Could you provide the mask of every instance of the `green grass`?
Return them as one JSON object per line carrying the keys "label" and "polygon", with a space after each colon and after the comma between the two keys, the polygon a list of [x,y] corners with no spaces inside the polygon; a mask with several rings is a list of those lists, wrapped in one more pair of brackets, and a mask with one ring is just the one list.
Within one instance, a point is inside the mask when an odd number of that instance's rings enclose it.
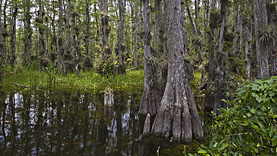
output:
{"label": "green grass", "polygon": [[14,84],[16,83],[28,87],[24,89],[63,89],[70,90],[87,91],[102,92],[108,85],[115,91],[139,91],[143,89],[144,78],[144,74],[143,70],[137,70],[129,71],[124,75],[112,75],[108,77],[110,78],[103,77],[99,74],[93,71],[80,72],[80,73],[77,77],[76,74],[70,74],[64,75],[59,73],[56,69],[52,68],[47,69],[45,72],[41,72],[34,70],[22,68],[15,73],[15,69],[9,68],[9,72],[7,72],[3,78],[2,89],[8,90],[10,89],[12,90],[25,88]]}

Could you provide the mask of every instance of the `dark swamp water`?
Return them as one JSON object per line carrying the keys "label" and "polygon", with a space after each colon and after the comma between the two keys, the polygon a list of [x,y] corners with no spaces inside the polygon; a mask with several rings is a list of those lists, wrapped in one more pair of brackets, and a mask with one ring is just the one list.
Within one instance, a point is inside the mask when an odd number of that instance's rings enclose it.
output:
{"label": "dark swamp water", "polygon": [[104,100],[103,93],[85,93],[57,91],[26,91],[22,92],[0,92],[0,155],[8,156],[23,155],[76,155],[103,156],[107,155],[112,156],[149,156],[155,155],[159,148],[159,155],[182,155],[183,149],[183,145],[179,144],[175,145],[162,138],[142,137],[142,131],[144,120],[137,114],[141,96],[141,92],[131,93],[115,93],[115,106],[110,108],[104,107]]}

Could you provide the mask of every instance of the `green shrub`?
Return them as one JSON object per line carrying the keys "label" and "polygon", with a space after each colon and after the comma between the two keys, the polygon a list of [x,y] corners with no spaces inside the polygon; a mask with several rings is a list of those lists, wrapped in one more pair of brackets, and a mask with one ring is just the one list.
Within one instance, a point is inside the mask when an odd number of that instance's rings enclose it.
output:
{"label": "green shrub", "polygon": [[213,137],[209,144],[210,145],[201,145],[198,151],[198,154],[211,156],[220,155],[275,155],[277,151],[277,124],[276,120],[277,116],[277,77],[272,77],[267,80],[257,80],[252,83],[238,89],[233,101],[226,101],[231,107],[221,109],[222,113],[216,118],[212,127]]}

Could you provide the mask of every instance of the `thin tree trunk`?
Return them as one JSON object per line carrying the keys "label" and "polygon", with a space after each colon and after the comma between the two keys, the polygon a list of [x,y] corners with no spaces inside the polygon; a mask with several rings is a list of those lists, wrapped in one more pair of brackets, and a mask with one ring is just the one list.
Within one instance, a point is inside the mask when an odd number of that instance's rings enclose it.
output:
{"label": "thin tree trunk", "polygon": [[75,32],[74,37],[74,41],[75,55],[76,59],[75,57],[75,69],[76,75],[80,75],[79,74],[81,67],[80,63],[81,59],[80,45],[79,47],[80,42],[78,42],[79,32],[79,28],[77,24],[77,14],[78,16],[76,8],[77,3],[76,0],[74,0],[74,13],[73,17],[74,23],[74,30]]}
{"label": "thin tree trunk", "polygon": [[266,6],[267,1],[265,0],[254,0],[254,15],[255,29],[256,49],[256,53],[258,66],[257,71],[258,69],[258,78],[262,79],[263,78],[269,78],[269,74],[268,57],[268,39],[266,39],[266,36],[268,32],[265,32],[263,35],[261,30],[263,30],[265,31],[268,25],[267,9]]}
{"label": "thin tree trunk", "polygon": [[249,21],[251,21],[248,17],[244,16],[243,27],[244,36],[245,46],[245,56],[244,54],[245,58],[246,67],[245,69],[246,75],[248,79],[251,78],[251,62],[250,57],[252,53],[252,23]]}
{"label": "thin tree trunk", "polygon": [[108,10],[108,0],[100,0],[100,4],[101,16],[102,32],[101,36],[102,42],[101,46],[104,50],[107,47],[109,47],[109,38],[108,40],[109,34],[108,25],[109,21]]}
{"label": "thin tree trunk", "polygon": [[214,32],[216,28],[216,25],[213,23],[216,21],[212,21],[215,19],[216,13],[215,14],[216,9],[215,4],[216,0],[211,0],[210,6],[209,25],[210,30],[209,37],[209,56],[208,73],[208,77],[206,91],[204,103],[206,111],[212,111],[215,97],[214,96],[214,91],[212,86],[214,85],[215,79],[215,51],[216,51],[214,43]]}
{"label": "thin tree trunk", "polygon": [[193,135],[199,139],[203,139],[204,136],[199,115],[198,114],[188,80],[185,73],[183,55],[184,55],[182,29],[181,21],[181,17],[180,10],[181,12],[180,0],[165,0],[164,2],[166,6],[166,16],[168,28],[168,38],[167,42],[169,59],[168,74],[166,86],[160,107],[157,114],[152,127],[152,133],[155,135],[159,135],[164,136],[168,138],[172,136],[174,140],[182,140],[188,142],[192,140]]}
{"label": "thin tree trunk", "polygon": [[119,19],[118,36],[118,62],[119,60],[118,74],[123,74],[125,73],[125,69],[123,59],[123,50],[125,49],[123,45],[123,38],[124,26],[125,14],[124,16],[125,8],[125,2],[122,2],[125,0],[120,0],[118,1],[119,9]]}
{"label": "thin tree trunk", "polygon": [[215,97],[213,107],[213,112],[217,114],[217,115],[220,114],[219,108],[226,107],[225,105],[227,105],[220,99],[224,99],[225,98],[226,86],[224,85],[226,82],[226,76],[228,73],[228,68],[227,64],[228,56],[228,52],[224,49],[224,41],[226,34],[226,29],[225,25],[228,23],[229,11],[229,0],[221,0],[221,20],[222,18],[221,25],[219,34],[219,38],[218,49],[216,53],[216,68],[217,70],[215,76]]}
{"label": "thin tree trunk", "polygon": [[2,83],[2,69],[4,64],[3,61],[4,63],[3,59],[4,61],[3,50],[4,44],[3,37],[2,33],[3,34],[2,19],[2,7],[3,1],[1,0],[0,3],[0,52],[1,50],[0,55],[0,61],[1,59],[0,66],[0,83]]}
{"label": "thin tree trunk", "polygon": [[270,3],[271,2],[267,3],[268,17],[268,24],[272,29],[272,31],[268,33],[270,33],[270,39],[268,44],[269,46],[268,56],[269,56],[268,60],[269,66],[269,76],[276,76],[277,74],[277,67],[276,69],[277,61],[277,53],[276,55],[277,48],[276,43],[277,37],[276,28],[276,24],[277,14],[276,7],[273,6],[272,2]]}
{"label": "thin tree trunk", "polygon": [[44,33],[44,28],[42,27],[43,25],[43,21],[42,6],[41,0],[39,0],[39,16],[37,22],[38,20],[39,26],[39,41],[40,51],[39,49],[40,53],[39,51],[40,55],[40,68],[43,72],[44,71],[46,66],[47,66],[47,63],[45,57],[45,48]]}
{"label": "thin tree trunk", "polygon": [[133,51],[134,61],[134,65],[137,70],[138,66],[137,53],[137,33],[138,29],[137,31],[138,25],[138,0],[135,0],[134,11],[135,9],[134,13],[135,11],[134,15],[135,14],[133,25]]}
{"label": "thin tree trunk", "polygon": [[54,0],[52,0],[53,10],[53,14],[52,21],[51,26],[52,24],[52,32],[53,36],[52,34],[51,50],[50,55],[50,59],[52,63],[53,65],[56,59],[57,45],[56,29],[55,25],[56,26],[55,22],[56,14],[56,12],[54,2]]}
{"label": "thin tree trunk", "polygon": [[[2,57],[5,58],[6,58],[6,54],[7,56],[6,51],[7,51],[6,48],[6,39],[8,35],[7,30],[7,18],[6,14],[7,4],[8,0],[6,0],[4,4],[3,13],[3,17],[4,21],[3,25],[4,24],[2,28],[3,45],[2,53]],[[6,60],[3,60],[3,64],[5,61]]]}
{"label": "thin tree trunk", "polygon": [[85,43],[86,53],[85,64],[85,68],[91,68],[92,66],[92,64],[90,54],[90,17],[89,6],[89,2],[90,1],[86,0],[86,26],[87,30],[86,28]]}
{"label": "thin tree trunk", "polygon": [[15,3],[12,9],[13,9],[12,12],[13,10],[12,20],[12,24],[11,28],[12,27],[11,39],[10,43],[11,41],[10,47],[11,45],[10,50],[10,65],[13,66],[14,66],[16,59],[15,53],[16,51],[15,47],[16,41],[16,31],[17,15],[18,11],[17,4],[18,3],[14,2]]}
{"label": "thin tree trunk", "polygon": [[198,54],[199,58],[200,63],[201,62],[203,61],[203,57],[201,51],[200,52],[201,47],[200,49],[200,43],[201,45],[199,38],[199,34],[197,26],[198,25],[196,21],[193,18],[190,8],[189,1],[187,0],[185,0],[187,5],[187,10],[189,17],[189,19],[191,23],[193,30],[194,35],[196,36],[194,36],[195,40],[194,38],[195,42],[194,40],[195,46],[195,50]]}
{"label": "thin tree trunk", "polygon": [[59,44],[58,60],[59,71],[62,72],[64,72],[64,65],[63,56],[64,52],[63,43],[63,5],[62,0],[59,0],[59,42],[58,40]]}
{"label": "thin tree trunk", "polygon": [[29,0],[27,0],[26,3],[25,18],[24,23],[25,21],[24,28],[25,26],[25,30],[24,33],[25,31],[24,48],[24,56],[23,61],[24,65],[28,65],[30,63],[31,59],[31,55],[32,41],[32,35],[31,20],[30,9],[31,5],[31,1]]}
{"label": "thin tree trunk", "polygon": [[70,18],[71,13],[70,10],[71,6],[70,4],[70,0],[67,0],[66,3],[67,3],[66,20],[66,27],[65,25],[66,32],[66,38],[65,43],[66,49],[65,47],[64,62],[66,72],[73,72],[74,70],[73,61],[72,63],[73,58],[71,50],[71,46],[70,31],[70,20],[71,16]]}

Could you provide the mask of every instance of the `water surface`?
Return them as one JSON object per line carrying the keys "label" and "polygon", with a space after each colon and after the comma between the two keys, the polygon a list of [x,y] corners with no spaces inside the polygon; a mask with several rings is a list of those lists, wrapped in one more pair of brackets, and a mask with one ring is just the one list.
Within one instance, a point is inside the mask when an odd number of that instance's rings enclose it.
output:
{"label": "water surface", "polygon": [[62,91],[24,91],[18,92],[0,93],[0,122],[1,126],[0,135],[0,155],[40,155],[86,155],[117,156],[121,155],[125,156],[129,155],[136,156],[156,155],[156,152],[159,147],[160,155],[172,155],[181,154],[183,148],[180,148],[163,139],[154,139],[151,137],[142,137],[142,128],[144,120],[139,118],[137,114],[140,100],[141,92],[127,93],[115,93],[115,105],[112,107],[104,107],[104,100],[103,93],[85,93]]}

